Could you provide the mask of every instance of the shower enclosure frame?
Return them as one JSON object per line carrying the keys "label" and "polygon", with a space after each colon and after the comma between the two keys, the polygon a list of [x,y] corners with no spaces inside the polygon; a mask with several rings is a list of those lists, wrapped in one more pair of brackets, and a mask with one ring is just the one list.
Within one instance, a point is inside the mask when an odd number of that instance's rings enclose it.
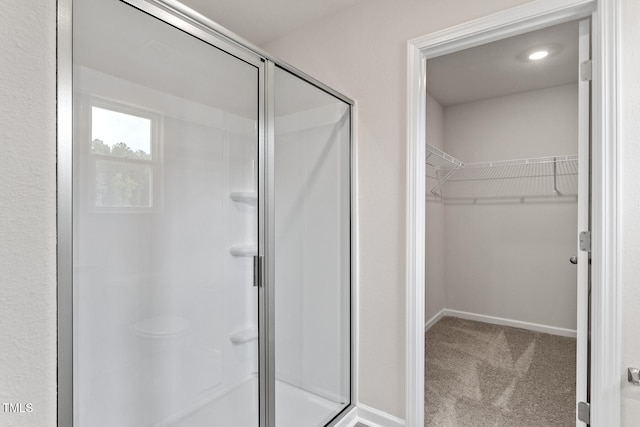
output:
{"label": "shower enclosure frame", "polygon": [[[257,67],[258,71],[258,195],[258,255],[264,257],[264,282],[258,293],[259,345],[259,427],[275,427],[275,343],[274,336],[275,300],[273,291],[275,283],[275,222],[274,185],[275,100],[274,77],[276,66],[286,71],[347,104],[350,118],[349,141],[349,257],[350,267],[349,312],[350,354],[349,367],[350,395],[349,404],[325,426],[337,426],[354,414],[357,399],[356,338],[357,328],[356,261],[355,244],[356,240],[355,189],[354,101],[294,67],[272,56],[223,27],[174,0],[119,0],[213,46]],[[57,425],[73,427],[74,415],[73,354],[73,146],[73,47],[72,20],[73,0],[57,0],[57,231]]]}

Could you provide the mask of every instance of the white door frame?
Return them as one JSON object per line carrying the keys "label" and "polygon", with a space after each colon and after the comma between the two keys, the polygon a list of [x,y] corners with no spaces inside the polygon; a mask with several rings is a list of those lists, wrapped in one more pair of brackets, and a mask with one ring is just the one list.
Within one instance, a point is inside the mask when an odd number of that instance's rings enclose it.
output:
{"label": "white door frame", "polygon": [[407,427],[424,427],[424,411],[425,240],[426,106],[426,59],[587,16],[592,16],[592,53],[593,69],[592,94],[592,255],[591,355],[591,427],[620,426],[620,382],[623,375],[621,364],[621,335],[620,302],[621,288],[618,269],[619,243],[618,112],[618,44],[619,0],[538,0],[412,40],[408,41],[407,170],[406,288],[406,404],[405,415]]}

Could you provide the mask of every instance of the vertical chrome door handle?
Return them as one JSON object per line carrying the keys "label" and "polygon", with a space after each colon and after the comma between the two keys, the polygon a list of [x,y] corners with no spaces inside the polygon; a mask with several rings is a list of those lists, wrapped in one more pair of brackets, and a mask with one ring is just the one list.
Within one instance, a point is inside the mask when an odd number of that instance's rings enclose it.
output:
{"label": "vertical chrome door handle", "polygon": [[253,256],[253,287],[263,287],[264,285],[263,281],[264,277],[263,257],[259,255]]}

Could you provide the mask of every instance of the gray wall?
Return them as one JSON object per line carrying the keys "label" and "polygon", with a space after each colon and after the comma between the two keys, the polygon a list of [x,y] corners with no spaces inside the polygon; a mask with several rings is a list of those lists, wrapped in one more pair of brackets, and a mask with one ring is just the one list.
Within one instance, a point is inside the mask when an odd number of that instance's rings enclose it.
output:
{"label": "gray wall", "polygon": [[[370,0],[303,28],[265,46],[269,51],[357,100],[359,107],[358,125],[360,236],[360,364],[359,396],[362,403],[400,417],[404,417],[404,330],[405,206],[406,40],[524,3],[518,0],[494,0],[479,2],[464,0],[410,0],[400,3],[389,0]],[[635,309],[640,300],[636,277],[640,276],[638,256],[640,252],[640,217],[637,213],[640,196],[640,173],[636,166],[640,160],[640,152],[635,141],[640,138],[640,126],[637,121],[640,90],[637,76],[640,72],[640,55],[634,45],[640,37],[637,23],[640,18],[640,3],[635,0],[619,0],[623,7],[621,15],[622,99],[622,153],[624,160],[621,178],[623,257],[621,267],[624,296],[623,366],[640,364],[640,344],[632,327],[640,322],[640,312]],[[640,416],[640,393],[626,389],[623,406],[625,425],[632,426]]]}
{"label": "gray wall", "polygon": [[[427,162],[427,183],[425,226],[426,239],[425,256],[425,318],[427,322],[443,310],[446,306],[445,263],[445,207],[442,201],[433,196],[430,191],[438,182],[436,178],[436,168]],[[426,133],[427,143],[442,150],[444,149],[444,110],[435,98],[427,94],[426,112],[427,116],[427,128]]]}
{"label": "gray wall", "polygon": [[[446,196],[470,194],[481,199],[476,203],[464,199],[459,203],[445,204],[445,254],[446,308],[572,330],[576,329],[576,268],[567,260],[576,253],[577,207],[575,199],[553,196],[552,179],[544,181],[528,179],[519,179],[454,182],[445,186]],[[577,112],[578,102],[577,83],[551,88],[445,107],[444,112],[445,151],[466,163],[577,154],[578,130]],[[543,200],[531,198],[522,203],[505,195],[525,195],[539,192],[552,196]],[[577,177],[573,177],[573,185],[564,185],[562,190],[577,192]],[[523,171],[513,169],[509,174],[522,176]],[[492,170],[484,169],[483,178],[487,178]]]}
{"label": "gray wall", "polygon": [[[640,340],[638,340],[638,326],[640,322],[640,287],[638,283],[640,276],[640,202],[640,146],[640,84],[638,77],[640,73],[640,52],[636,46],[640,37],[640,2],[633,0],[622,0],[621,16],[620,43],[620,113],[620,158],[619,185],[620,209],[618,213],[620,222],[619,235],[621,239],[620,264],[621,268],[620,275],[623,290],[622,299],[622,367],[625,371],[628,366],[640,367]],[[624,381],[624,374],[622,388],[623,392],[622,413],[623,425],[629,427],[637,425],[640,418],[640,390]]]}
{"label": "gray wall", "polygon": [[405,333],[405,251],[406,111],[406,46],[407,40],[524,3],[527,0],[489,0],[480,2],[464,0],[409,0],[400,2],[389,0],[369,0],[293,32],[289,35],[266,45],[265,49],[356,100],[358,104],[358,164],[360,324],[359,396],[360,402],[398,417],[404,417]]}

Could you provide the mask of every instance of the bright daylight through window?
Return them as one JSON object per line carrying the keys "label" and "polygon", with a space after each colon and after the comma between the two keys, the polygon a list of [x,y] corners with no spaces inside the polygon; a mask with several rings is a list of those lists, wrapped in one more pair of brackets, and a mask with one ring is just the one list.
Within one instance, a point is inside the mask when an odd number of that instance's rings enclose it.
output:
{"label": "bright daylight through window", "polygon": [[152,208],[154,204],[153,190],[154,172],[154,164],[157,160],[157,154],[154,145],[154,124],[151,118],[122,112],[93,105],[91,109],[91,156],[95,182],[93,202],[95,208],[116,208],[129,210],[135,208]]}

